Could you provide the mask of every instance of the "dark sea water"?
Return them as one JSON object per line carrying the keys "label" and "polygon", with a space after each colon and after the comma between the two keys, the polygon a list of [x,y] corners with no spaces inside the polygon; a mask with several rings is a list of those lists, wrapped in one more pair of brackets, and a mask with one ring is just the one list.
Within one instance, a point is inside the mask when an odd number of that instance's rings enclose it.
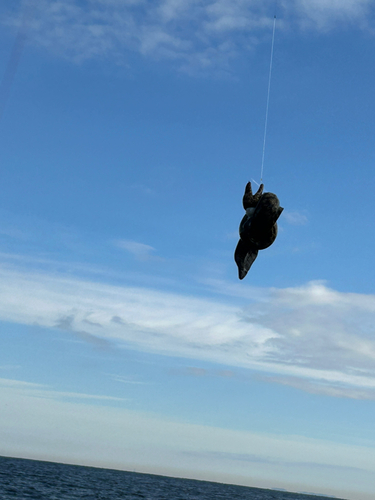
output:
{"label": "dark sea water", "polygon": [[105,469],[13,458],[0,457],[0,500],[24,500],[28,499],[41,500],[145,500],[290,500],[314,500],[323,499],[328,500],[328,497],[322,497],[224,484],[202,481],[191,480]]}

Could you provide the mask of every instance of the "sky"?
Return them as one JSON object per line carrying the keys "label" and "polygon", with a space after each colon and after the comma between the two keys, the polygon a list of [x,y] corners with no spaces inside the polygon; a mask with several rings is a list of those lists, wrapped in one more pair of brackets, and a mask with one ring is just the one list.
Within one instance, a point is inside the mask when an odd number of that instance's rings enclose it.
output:
{"label": "sky", "polygon": [[[373,499],[375,467],[375,300],[374,231],[375,1],[360,0],[4,0],[0,14],[0,455],[49,460],[329,495],[355,500]],[[244,214],[242,198],[246,182],[260,183],[260,176],[274,14],[276,23],[263,178],[266,191],[276,193],[284,210],[278,222],[279,234],[273,246],[260,252],[245,280],[239,282],[233,256],[238,239],[238,225]]]}

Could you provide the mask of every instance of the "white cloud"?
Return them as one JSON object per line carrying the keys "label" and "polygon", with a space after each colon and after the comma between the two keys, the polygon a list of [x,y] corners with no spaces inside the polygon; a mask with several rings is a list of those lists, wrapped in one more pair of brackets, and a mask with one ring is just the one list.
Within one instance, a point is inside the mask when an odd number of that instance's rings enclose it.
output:
{"label": "white cloud", "polygon": [[217,32],[221,33],[246,30],[247,31],[256,28],[269,27],[272,22],[269,17],[265,15],[264,2],[250,2],[247,0],[217,0],[213,2],[206,2],[206,11],[208,19],[205,24],[205,28],[210,32]]}
{"label": "white cloud", "polygon": [[289,386],[313,394],[323,395],[331,397],[346,398],[361,400],[375,400],[375,388],[357,387],[349,386],[344,383],[334,383],[327,381],[316,381],[298,377],[268,377],[266,376],[261,378],[263,380]]}
{"label": "white cloud", "polygon": [[155,250],[152,246],[142,243],[131,240],[120,240],[115,242],[116,246],[125,250],[126,250],[132,254],[138,259],[143,260],[153,259],[156,258],[152,255]]}
{"label": "white cloud", "polygon": [[321,30],[326,30],[330,29],[339,23],[359,23],[360,26],[364,25],[366,18],[370,14],[370,10],[373,4],[372,0],[295,0],[294,5],[301,26],[313,28]]}
{"label": "white cloud", "polygon": [[144,288],[115,286],[52,275],[19,271],[4,267],[0,271],[0,320],[68,330],[82,339],[95,342],[100,347],[109,344],[132,347],[139,350],[214,362],[258,370],[284,378],[279,380],[309,391],[318,389],[337,396],[373,398],[375,387],[375,296],[340,292],[328,288],[324,282],[312,282],[300,287],[281,289],[249,289],[249,306],[242,308],[225,301],[191,297]]}
{"label": "white cloud", "polygon": [[333,441],[307,438],[299,436],[249,432],[181,422],[123,408],[106,406],[98,402],[88,404],[84,401],[68,401],[55,390],[53,397],[47,398],[36,393],[38,389],[37,385],[17,381],[16,385],[2,384],[0,379],[0,397],[2,404],[0,415],[0,454],[116,468],[191,477],[263,487],[282,487],[292,490],[306,490],[348,496],[356,500],[369,500],[373,491],[373,478],[375,471],[375,451],[372,447],[337,443]]}
{"label": "white cloud", "polygon": [[283,219],[285,219],[289,224],[294,225],[306,225],[308,221],[307,216],[297,211],[292,211],[284,210],[283,215]]}
{"label": "white cloud", "polygon": [[135,380],[131,378],[116,374],[108,374],[111,379],[117,382],[119,382],[123,384],[128,384],[141,385],[148,384],[148,383],[137,380]]}
{"label": "white cloud", "polygon": [[13,395],[17,395],[19,396],[26,395],[29,397],[40,399],[56,399],[60,400],[65,399],[94,400],[101,401],[127,401],[123,398],[101,395],[89,394],[72,392],[56,391],[45,385],[18,380],[0,378],[0,388],[5,389],[10,389]]}
{"label": "white cloud", "polygon": [[[255,46],[266,36],[268,41],[272,27],[274,2],[259,0],[139,0],[117,1],[91,0],[85,3],[74,0],[39,0],[35,5],[33,17],[28,20],[29,41],[50,51],[78,62],[93,58],[108,57],[126,64],[128,53],[135,52],[147,58],[172,60],[181,69],[188,72],[227,70],[232,60],[243,51]],[[290,26],[326,30],[343,23],[356,23],[363,27],[372,4],[371,0],[296,0],[292,2],[283,0],[278,7],[279,15],[278,30],[289,29]],[[3,18],[3,24],[17,26],[21,22],[15,15]]]}
{"label": "white cloud", "polygon": [[193,7],[199,5],[199,0],[165,0],[159,3],[158,8],[158,12],[162,20],[166,23],[171,21],[178,20],[182,17]]}

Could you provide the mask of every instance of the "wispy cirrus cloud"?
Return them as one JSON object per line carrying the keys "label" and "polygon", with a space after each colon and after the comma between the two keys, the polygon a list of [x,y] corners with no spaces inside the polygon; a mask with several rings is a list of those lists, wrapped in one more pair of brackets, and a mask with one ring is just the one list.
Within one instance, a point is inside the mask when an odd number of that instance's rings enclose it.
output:
{"label": "wispy cirrus cloud", "polygon": [[283,218],[286,220],[288,224],[295,225],[305,225],[308,223],[308,219],[306,215],[297,211],[292,211],[284,210],[283,214]]}
{"label": "wispy cirrus cloud", "polygon": [[339,398],[347,398],[361,400],[375,400],[375,388],[348,386],[345,382],[341,383],[337,382],[333,384],[326,380],[317,381],[300,377],[266,377],[261,377],[262,380],[280,384],[295,388],[311,394],[321,395]]}
{"label": "wispy cirrus cloud", "polygon": [[3,268],[0,272],[0,320],[26,324],[38,324],[44,327],[66,329],[83,340],[97,339],[97,345],[108,344],[162,354],[220,363],[228,366],[252,369],[277,378],[279,382],[303,389],[341,397],[374,398],[375,384],[375,296],[371,295],[339,292],[329,288],[324,282],[311,282],[299,287],[280,289],[260,289],[257,297],[256,289],[251,289],[248,306],[240,308],[231,301],[195,297],[138,287],[117,286],[61,276]]}
{"label": "wispy cirrus cloud", "polygon": [[98,395],[92,394],[71,392],[57,391],[50,387],[43,384],[32,383],[21,380],[19,380],[0,378],[0,389],[10,389],[14,395],[18,394],[19,395],[26,394],[31,397],[45,399],[56,399],[60,400],[62,399],[87,400],[110,401],[126,401],[126,399],[122,398],[104,395]]}
{"label": "wispy cirrus cloud", "polygon": [[[333,440],[314,439],[295,435],[281,435],[277,433],[260,433],[187,423],[127,409],[117,404],[103,404],[100,398],[94,405],[80,394],[72,398],[70,393],[64,394],[42,385],[20,381],[0,380],[0,397],[2,404],[0,415],[0,437],[2,454],[6,455],[115,468],[183,477],[187,475],[207,480],[267,487],[276,485],[292,490],[322,491],[337,495],[366,500],[371,498],[375,461],[375,450],[369,446],[337,443]],[[363,493],[351,494],[358,488]],[[143,459],[147,449],[147,462]]]}
{"label": "wispy cirrus cloud", "polygon": [[199,377],[214,377],[231,378],[235,376],[235,373],[231,370],[207,370],[209,369],[193,366],[189,366],[191,367],[186,367],[179,370],[175,370],[171,371],[175,374],[178,374],[186,376]]}
{"label": "wispy cirrus cloud", "polygon": [[115,242],[116,246],[127,251],[137,258],[137,259],[141,260],[158,259],[154,254],[155,248],[149,245],[131,240],[119,240]]}
{"label": "wispy cirrus cloud", "polygon": [[148,382],[138,381],[140,380],[135,380],[132,378],[131,378],[116,374],[107,374],[111,379],[117,382],[124,384],[141,385],[148,384]]}
{"label": "wispy cirrus cloud", "polygon": [[[333,28],[338,25],[347,24],[356,24],[363,28],[367,25],[366,19],[371,15],[373,4],[372,0],[294,0],[294,7],[300,26],[304,28],[311,28],[326,31]],[[286,9],[286,3],[284,0],[284,5]]]}
{"label": "wispy cirrus cloud", "polygon": [[[169,60],[180,70],[191,73],[229,70],[232,61],[256,46],[265,36],[269,37],[274,11],[274,1],[251,0],[133,0],[117,1],[91,0],[85,3],[74,0],[28,0],[36,5],[34,17],[29,23],[29,42],[56,54],[78,62],[94,58],[109,58],[127,65],[130,54],[136,53],[147,59],[158,60]],[[336,26],[351,23],[364,27],[371,13],[372,0],[296,0],[280,2],[278,9],[279,22],[278,29],[287,31],[291,26],[326,31]],[[13,14],[3,15],[3,24],[18,26],[21,21],[13,6]]]}

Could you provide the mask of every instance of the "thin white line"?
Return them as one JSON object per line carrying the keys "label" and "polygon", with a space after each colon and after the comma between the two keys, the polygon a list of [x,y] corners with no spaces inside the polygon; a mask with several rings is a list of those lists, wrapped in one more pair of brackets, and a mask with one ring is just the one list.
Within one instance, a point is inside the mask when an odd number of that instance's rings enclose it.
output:
{"label": "thin white line", "polygon": [[268,117],[269,107],[270,91],[272,71],[273,61],[274,44],[275,34],[276,19],[276,15],[274,16],[273,31],[272,38],[271,53],[268,85],[267,100],[266,109],[265,126],[264,131],[263,150],[262,155],[261,172],[260,181],[262,184],[263,176],[264,161],[265,155],[265,151],[267,131]]}

